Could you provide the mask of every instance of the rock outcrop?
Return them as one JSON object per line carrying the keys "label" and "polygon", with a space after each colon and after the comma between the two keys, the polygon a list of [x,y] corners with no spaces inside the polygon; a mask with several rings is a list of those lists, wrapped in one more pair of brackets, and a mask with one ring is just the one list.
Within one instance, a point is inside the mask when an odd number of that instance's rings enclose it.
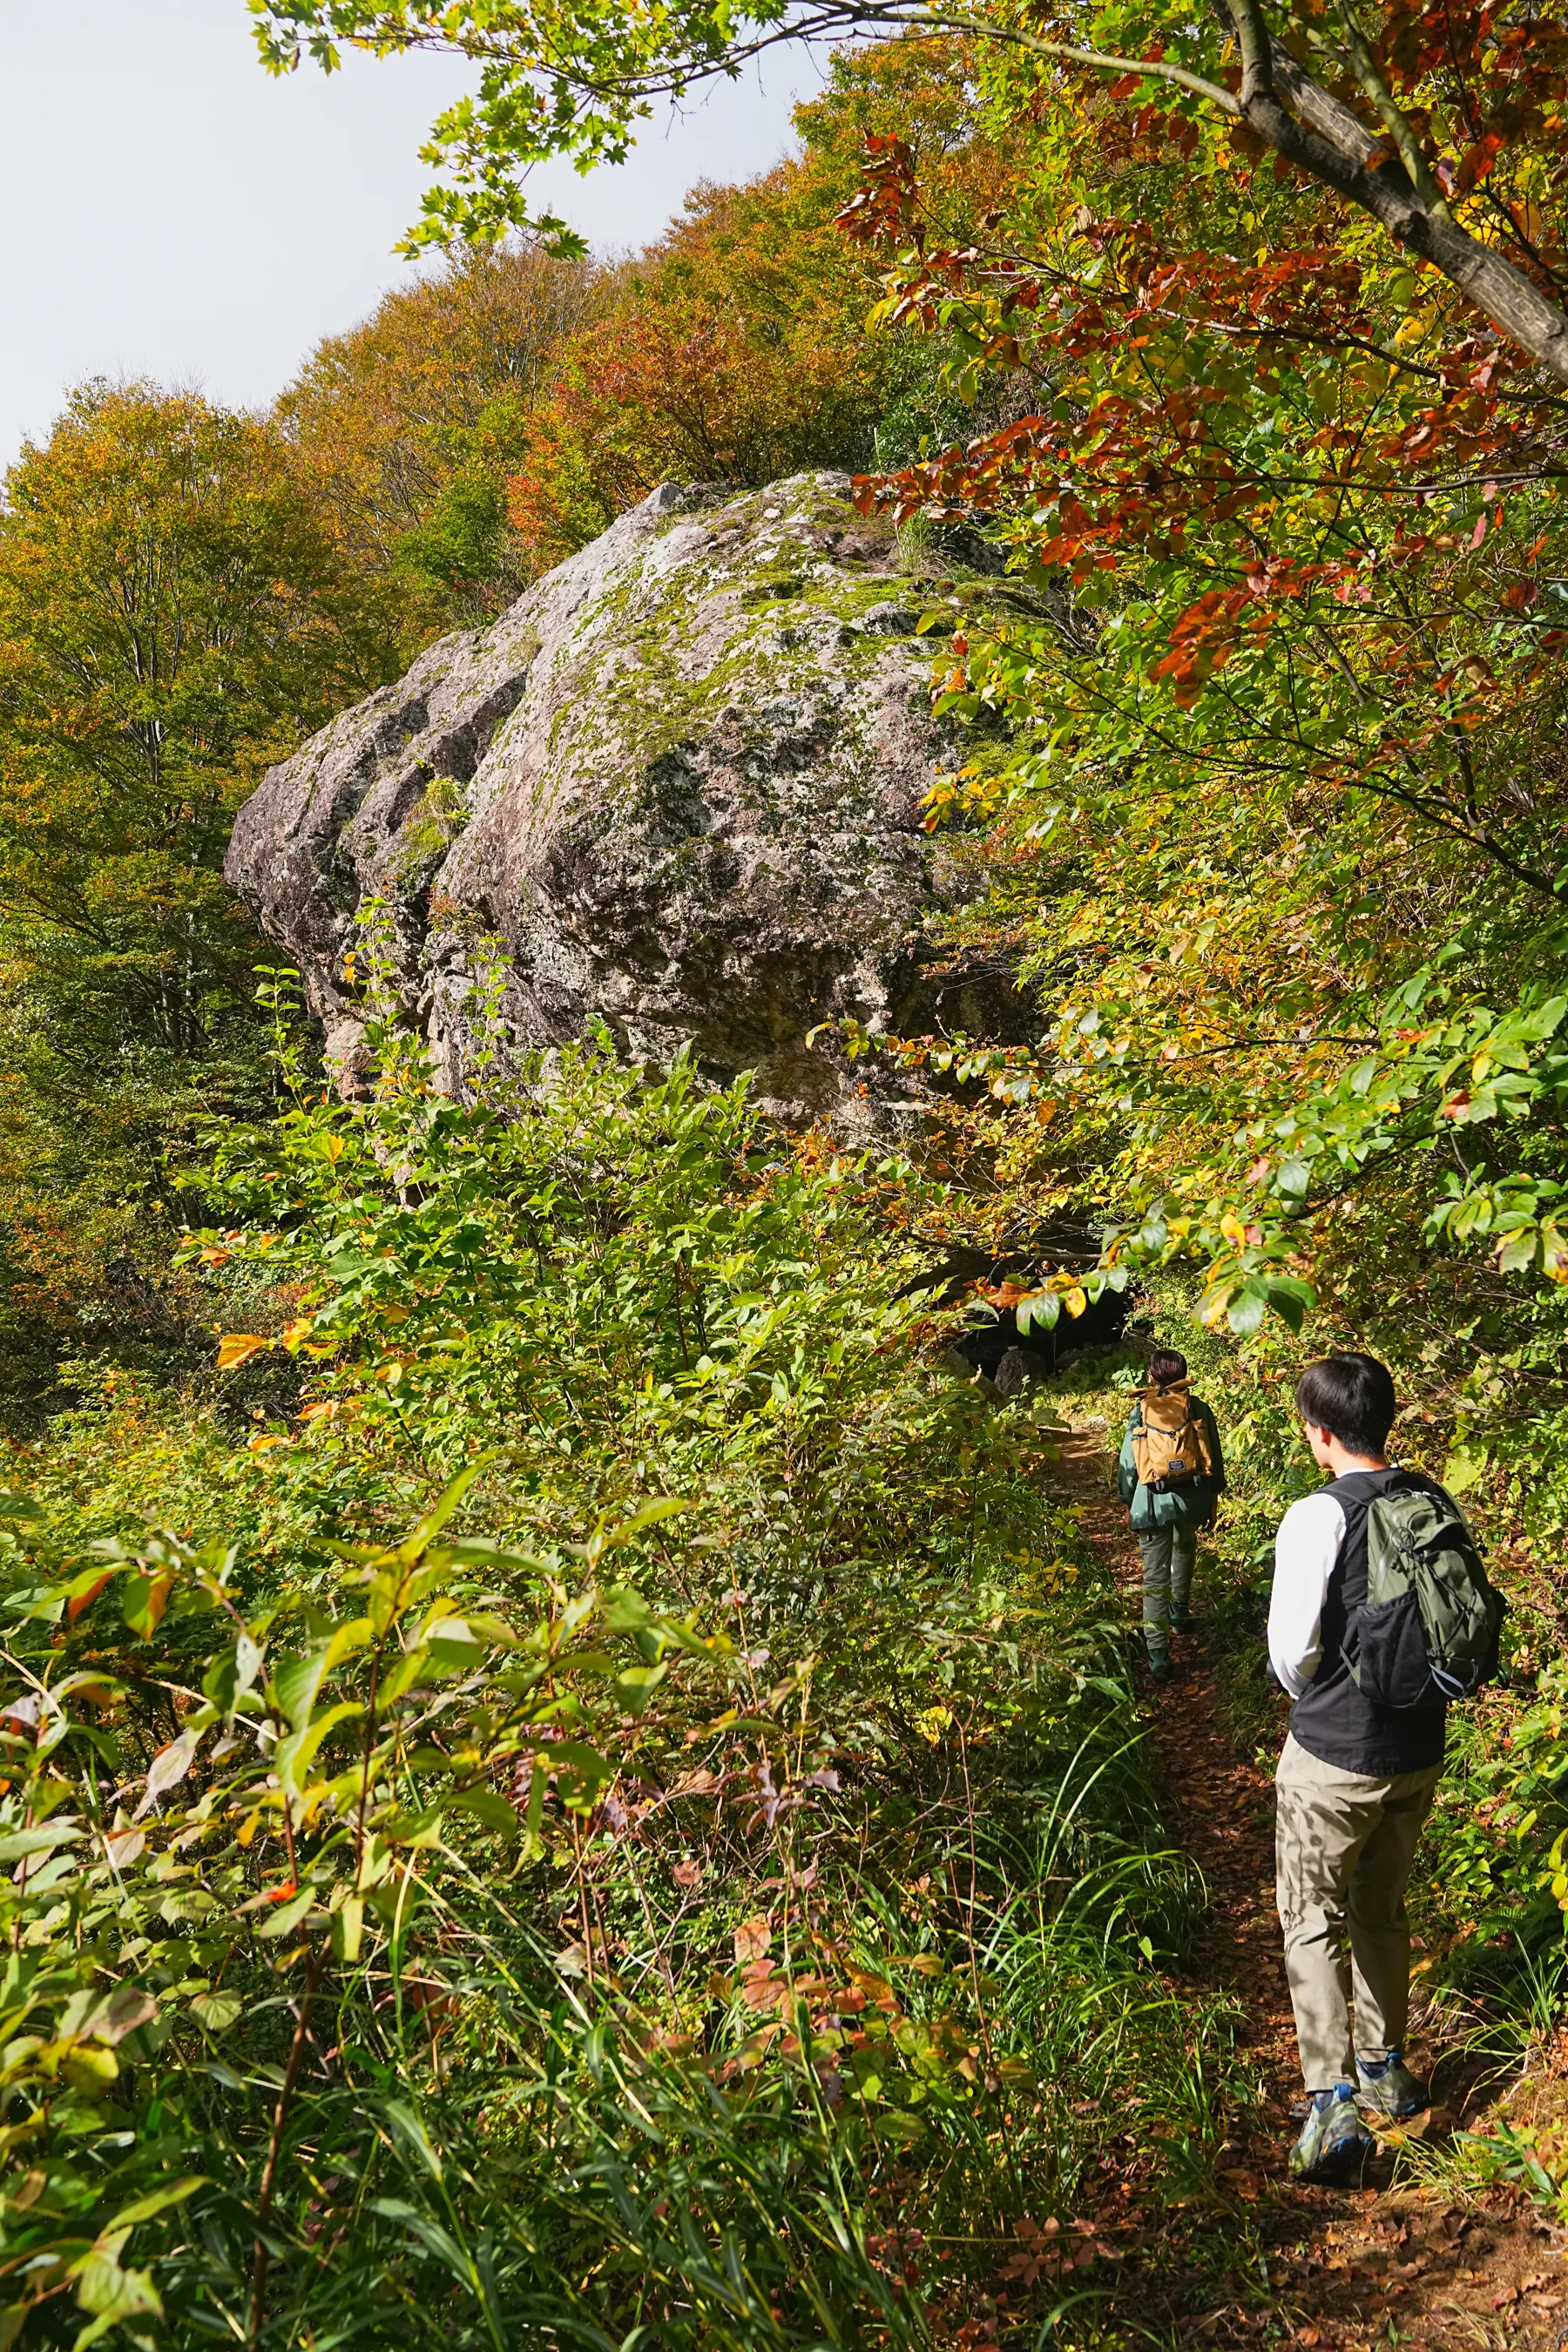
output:
{"label": "rock outcrop", "polygon": [[440,1084],[459,1091],[471,1045],[467,1022],[481,934],[505,950],[508,1021],[521,1042],[556,1044],[600,1017],[629,1055],[663,1062],[686,1039],[714,1077],[755,1068],[763,1101],[786,1118],[831,1113],[849,1134],[895,1122],[905,1087],[893,1073],[806,1046],[807,1031],[847,1013],[873,1027],[986,1026],[986,1010],[962,981],[927,977],[921,913],[963,893],[959,859],[921,829],[920,801],[960,747],[931,713],[931,645],[914,633],[928,591],[900,572],[892,530],[856,513],[845,478],[817,474],[745,496],[662,488],[534,587],[492,626],[433,644],[402,679],[341,717],[266,778],[237,816],[227,878],[300,968],[333,1059],[352,1073],[360,1025],[343,962],[364,900],[388,906],[404,1010],[428,1035]]}

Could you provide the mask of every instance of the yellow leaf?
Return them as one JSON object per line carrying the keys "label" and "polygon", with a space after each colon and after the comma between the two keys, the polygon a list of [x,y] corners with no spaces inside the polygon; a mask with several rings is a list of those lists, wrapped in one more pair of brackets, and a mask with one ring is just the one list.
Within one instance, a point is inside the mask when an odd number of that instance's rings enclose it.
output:
{"label": "yellow leaf", "polygon": [[61,2071],[69,2084],[90,2097],[101,2095],[118,2077],[120,2071],[118,2060],[111,2049],[78,2044],[66,2050],[60,2061]]}
{"label": "yellow leaf", "polygon": [[270,1349],[275,1343],[269,1339],[245,1333],[226,1334],[220,1339],[217,1364],[219,1370],[232,1369],[247,1361],[255,1354]]}

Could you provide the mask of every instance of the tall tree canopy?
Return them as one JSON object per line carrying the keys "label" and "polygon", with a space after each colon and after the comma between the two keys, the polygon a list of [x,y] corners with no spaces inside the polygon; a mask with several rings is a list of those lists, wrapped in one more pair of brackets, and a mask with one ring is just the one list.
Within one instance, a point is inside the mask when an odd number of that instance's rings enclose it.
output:
{"label": "tall tree canopy", "polygon": [[492,616],[520,592],[529,567],[507,527],[504,483],[528,447],[531,419],[557,380],[563,342],[603,310],[614,275],[513,244],[463,251],[437,272],[386,295],[365,321],[321,343],[276,404],[276,416],[312,507],[362,584],[363,607],[410,650],[436,629]]}
{"label": "tall tree canopy", "polygon": [[1458,291],[1403,269],[1374,240],[1224,134],[1198,137],[1127,91],[1102,103],[1091,142],[1057,121],[1039,142],[1028,200],[987,252],[941,246],[927,231],[908,156],[885,142],[848,225],[889,259],[887,317],[952,338],[967,384],[993,371],[1028,386],[1017,423],[865,489],[900,511],[990,513],[1035,601],[999,632],[956,621],[948,707],[1005,719],[1009,756],[950,782],[940,814],[1000,829],[994,921],[1040,982],[1047,1024],[1037,1054],[993,1056],[997,1098],[1029,1109],[1008,1146],[1013,1168],[1083,1167],[1084,1150],[1142,1236],[1123,1249],[1199,1251],[1214,1310],[1246,1329],[1268,1303],[1299,1312],[1293,1283],[1331,1219],[1391,1184],[1427,1242],[1493,1236],[1504,1271],[1564,1272],[1552,1163],[1562,1111],[1563,929],[1561,410],[1518,353],[1474,325]]}
{"label": "tall tree canopy", "polygon": [[535,225],[559,240],[568,234],[552,215],[534,221],[518,182],[518,167],[565,153],[585,165],[621,159],[658,94],[682,91],[781,43],[942,28],[967,34],[999,55],[1015,80],[1106,76],[1186,120],[1226,122],[1383,229],[1394,247],[1436,268],[1558,382],[1568,382],[1568,324],[1552,261],[1527,209],[1560,139],[1568,40],[1552,17],[1486,5],[1348,7],[1223,0],[1211,11],[1123,1],[1037,12],[1005,5],[972,10],[910,0],[687,0],[650,12],[590,0],[563,10],[532,0],[501,8],[474,0],[250,0],[264,62],[280,73],[308,54],[331,69],[343,43],[387,55],[423,47],[459,53],[479,68],[479,90],[439,116],[426,153],[451,176],[427,194],[409,247]]}
{"label": "tall tree canopy", "polygon": [[804,152],[745,185],[694,189],[681,218],[633,261],[603,273],[595,314],[559,347],[555,385],[530,415],[510,502],[519,534],[542,567],[600,530],[662,479],[720,479],[759,485],[809,466],[858,467],[934,446],[933,426],[973,430],[970,408],[938,393],[936,344],[866,331],[866,313],[876,298],[878,259],[842,236],[836,218],[860,182],[865,132],[895,121],[924,178],[924,202],[954,242],[963,242],[1009,185],[1009,159],[976,132],[965,90],[965,62],[956,44],[926,40],[836,61],[826,89],[796,114]]}
{"label": "tall tree canopy", "polygon": [[363,626],[335,557],[296,492],[283,447],[273,430],[187,394],[93,385],[77,394],[46,445],[27,447],[6,478],[0,516],[0,1256],[12,1307],[26,1319],[74,1318],[84,1294],[118,1311],[105,1272],[166,1180],[168,1157],[195,1108],[251,1081],[250,1002],[258,942],[220,877],[233,809],[263,768],[335,707],[379,680],[384,656]]}

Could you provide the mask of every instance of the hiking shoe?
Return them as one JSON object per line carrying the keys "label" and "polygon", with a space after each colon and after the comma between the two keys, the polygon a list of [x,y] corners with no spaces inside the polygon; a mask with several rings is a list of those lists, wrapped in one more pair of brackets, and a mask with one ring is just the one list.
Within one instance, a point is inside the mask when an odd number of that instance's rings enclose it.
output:
{"label": "hiking shoe", "polygon": [[1331,2090],[1313,2094],[1301,2134],[1289,2153],[1289,2170],[1294,2178],[1309,2180],[1342,2180],[1359,2172],[1367,2156],[1374,2150],[1376,2143],[1356,2110],[1354,2086],[1345,2081]]}
{"label": "hiking shoe", "polygon": [[1164,1684],[1171,1680],[1173,1670],[1168,1654],[1163,1651],[1150,1653],[1149,1668],[1152,1678],[1156,1684]]}
{"label": "hiking shoe", "polygon": [[1394,2050],[1380,2062],[1357,2061],[1361,2104],[1390,2120],[1404,2120],[1426,2110],[1429,2104],[1428,2088],[1406,2068],[1401,2051]]}

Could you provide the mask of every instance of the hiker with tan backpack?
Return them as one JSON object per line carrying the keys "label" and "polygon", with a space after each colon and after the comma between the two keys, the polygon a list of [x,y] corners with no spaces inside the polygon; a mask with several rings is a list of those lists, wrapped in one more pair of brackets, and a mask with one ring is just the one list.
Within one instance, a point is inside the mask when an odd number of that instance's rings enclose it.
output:
{"label": "hiker with tan backpack", "polygon": [[1168,1629],[1183,1630],[1190,1621],[1190,1592],[1198,1528],[1212,1520],[1226,1479],[1215,1419],[1207,1404],[1190,1394],[1186,1360],[1173,1350],[1157,1350],[1151,1359],[1148,1383],[1132,1409],[1119,1460],[1119,1493],[1130,1508],[1131,1528],[1139,1539],[1143,1569],[1143,1623],[1152,1675],[1157,1683],[1171,1679]]}

